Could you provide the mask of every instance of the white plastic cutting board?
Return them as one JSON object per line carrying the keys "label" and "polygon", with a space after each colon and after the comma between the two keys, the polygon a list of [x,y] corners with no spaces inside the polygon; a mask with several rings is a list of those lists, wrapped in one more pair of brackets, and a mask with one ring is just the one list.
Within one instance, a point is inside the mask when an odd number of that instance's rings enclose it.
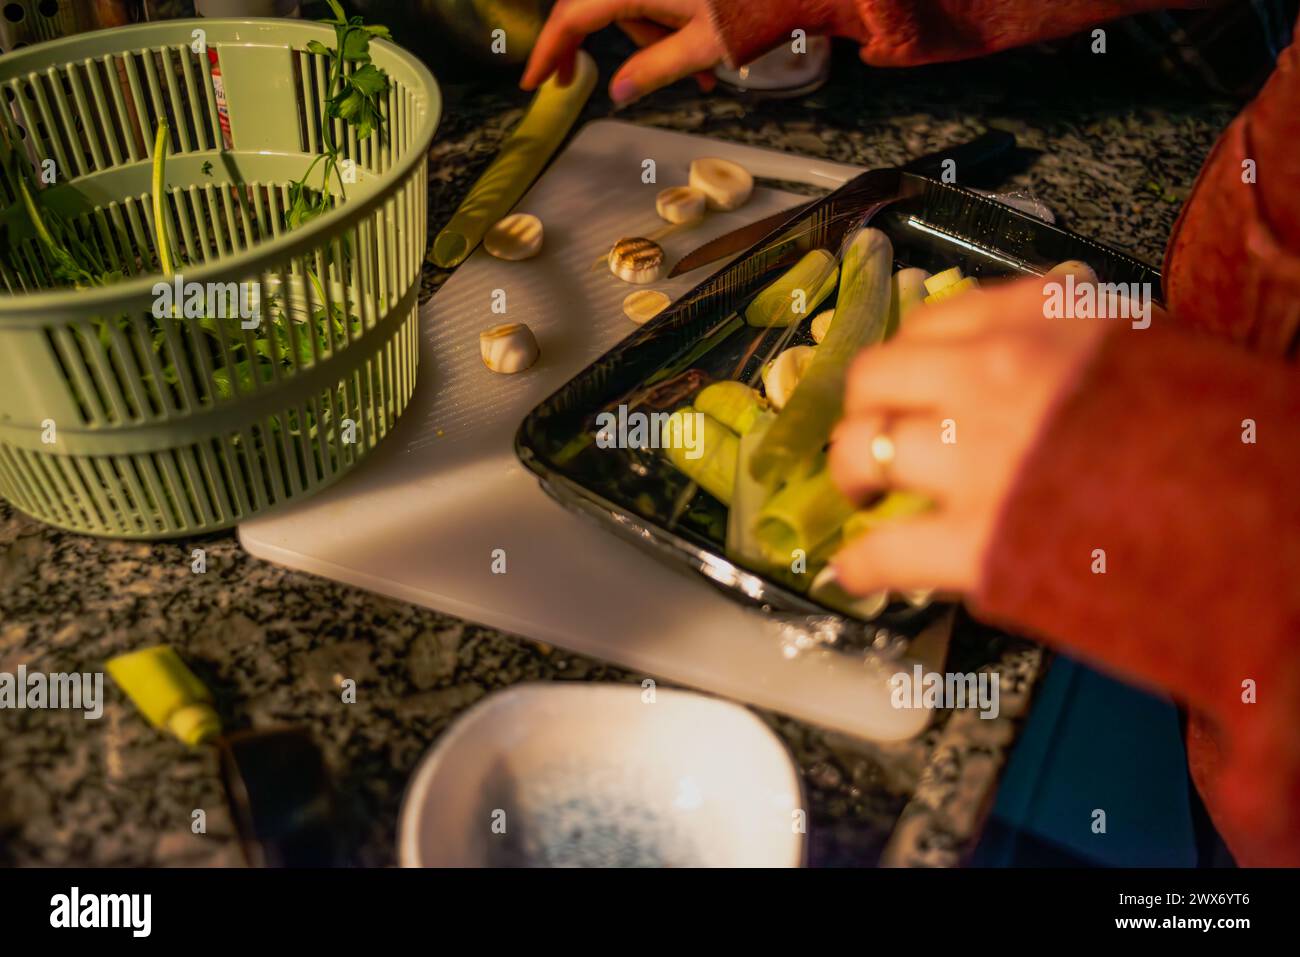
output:
{"label": "white plastic cutting board", "polygon": [[[839,655],[783,656],[781,639],[761,614],[733,604],[701,580],[670,568],[552,502],[515,458],[511,440],[528,410],[636,328],[621,312],[621,301],[632,288],[593,263],[621,236],[649,233],[662,225],[653,208],[656,191],[686,182],[689,160],[709,154],[734,159],[761,177],[835,187],[859,171],[852,167],[615,121],[597,121],[584,127],[515,208],[538,215],[545,225],[544,250],[533,260],[508,264],[476,250],[424,307],[419,379],[415,396],[394,433],[359,471],[300,506],[240,526],[242,544],[254,556],[357,586],[845,731],[879,739],[909,737],[925,725],[925,713],[891,708],[884,678]],[[478,331],[507,320],[527,322],[540,342],[542,359],[525,374],[501,377],[486,370],[479,358]],[[702,225],[662,239],[670,263],[706,240],[807,198],[760,188],[741,210],[708,216]],[[708,267],[654,287],[676,297],[707,277]],[[506,574],[492,573],[494,549],[505,549]],[[507,315],[492,312],[494,290],[505,291]],[[643,163],[655,160],[657,184],[642,183]]]}

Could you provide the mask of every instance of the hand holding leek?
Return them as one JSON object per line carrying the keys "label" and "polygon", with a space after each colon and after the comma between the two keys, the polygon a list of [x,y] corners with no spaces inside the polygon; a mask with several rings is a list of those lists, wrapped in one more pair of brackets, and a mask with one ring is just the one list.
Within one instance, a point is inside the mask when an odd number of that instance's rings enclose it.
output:
{"label": "hand holding leek", "polygon": [[[869,529],[853,538],[834,556],[834,575],[846,593],[864,594],[881,589],[939,588],[945,591],[978,594],[988,576],[988,556],[999,549],[994,537],[1044,535],[1034,502],[1043,502],[1040,482],[1037,497],[1012,492],[1034,486],[1033,451],[1054,428],[1048,419],[1067,406],[1067,389],[1081,402],[1099,401],[1079,371],[1093,358],[1106,335],[1106,323],[1044,321],[1044,276],[956,295],[929,305],[902,329],[886,349],[867,352],[852,368],[845,398],[845,419],[837,426],[828,459],[836,484],[855,500],[878,492],[883,482],[879,467],[865,449],[886,428],[896,451],[887,476],[892,487],[908,490],[938,504],[924,513],[883,525],[850,520],[845,535],[858,523]],[[1091,578],[1093,556],[1084,551],[1078,574]]]}
{"label": "hand holding leek", "polygon": [[[893,254],[889,238],[875,229],[861,229],[848,240],[842,266],[825,250],[812,250],[758,294],[744,311],[749,326],[793,329],[807,319],[818,346],[794,345],[782,351],[763,367],[763,393],[740,382],[715,382],[699,392],[693,406],[677,410],[675,416],[698,415],[703,423],[704,453],[692,461],[681,449],[667,451],[674,465],[729,508],[726,545],[729,557],[847,613],[869,618],[883,609],[887,597],[852,598],[822,573],[828,562],[846,543],[879,527],[921,513],[931,505],[927,496],[904,492],[892,493],[867,509],[859,509],[836,487],[824,451],[842,407],[844,383],[850,361],[861,348],[882,341],[926,295],[927,272],[910,268],[890,277]],[[834,310],[817,311],[839,286]]]}

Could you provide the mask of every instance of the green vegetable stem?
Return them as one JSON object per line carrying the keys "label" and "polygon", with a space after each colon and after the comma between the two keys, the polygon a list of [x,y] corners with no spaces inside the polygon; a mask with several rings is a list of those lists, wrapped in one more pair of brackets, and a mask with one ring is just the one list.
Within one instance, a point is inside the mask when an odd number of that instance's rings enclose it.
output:
{"label": "green vegetable stem", "polygon": [[[693,439],[693,448],[676,441],[669,441],[664,450],[673,465],[725,505],[731,505],[739,440],[735,434],[712,417],[687,406],[674,412],[669,419],[666,435],[676,437],[689,437]],[[693,423],[687,420],[692,416],[697,416]]]}
{"label": "green vegetable stem", "polygon": [[786,327],[812,314],[816,309],[834,290],[839,277],[839,268],[832,253],[823,249],[813,249],[788,270],[760,292],[744,311],[746,321],[749,325],[759,327]]}
{"label": "green vegetable stem", "polygon": [[753,456],[750,469],[757,480],[770,483],[785,479],[821,452],[841,412],[848,365],[862,347],[881,341],[888,322],[891,292],[892,245],[885,234],[876,229],[862,228],[848,241],[841,269],[841,280],[834,321],[795,390]]}
{"label": "green vegetable stem", "polygon": [[[331,176],[337,180],[340,197],[345,195],[344,179],[340,170],[340,148],[336,141],[333,120],[337,119],[354,130],[359,141],[366,139],[376,132],[383,136],[383,118],[378,98],[389,90],[389,80],[386,74],[372,63],[368,46],[373,37],[390,38],[388,27],[381,25],[365,25],[361,17],[347,18],[338,0],[327,0],[335,17],[323,21],[334,26],[336,40],[334,48],[314,39],[307,45],[308,52],[328,57],[330,62],[322,126],[323,153],[315,158],[301,178],[290,184],[287,223],[290,228],[299,226],[321,215],[331,207],[330,184]],[[316,190],[307,185],[318,163],[323,163],[321,186]]]}
{"label": "green vegetable stem", "polygon": [[827,468],[823,467],[812,476],[801,481],[787,484],[764,505],[758,516],[757,539],[771,561],[790,563],[798,550],[808,556],[839,531],[842,525],[854,514],[855,508],[837,489]]}
{"label": "green vegetable stem", "polygon": [[159,124],[156,132],[152,164],[152,208],[156,242],[160,269],[165,276],[175,275],[166,218],[164,214],[165,171],[166,154],[168,145],[169,125],[164,119]]}

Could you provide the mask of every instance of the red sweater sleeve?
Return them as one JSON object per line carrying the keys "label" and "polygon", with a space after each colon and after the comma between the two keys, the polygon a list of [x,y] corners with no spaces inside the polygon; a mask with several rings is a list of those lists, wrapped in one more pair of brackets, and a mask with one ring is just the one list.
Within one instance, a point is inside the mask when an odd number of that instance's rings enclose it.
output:
{"label": "red sweater sleeve", "polygon": [[[1119,328],[1110,334],[1076,390],[1049,423],[1021,472],[994,536],[975,603],[982,613],[1037,633],[1123,673],[1175,694],[1193,709],[1188,745],[1192,773],[1221,832],[1242,864],[1300,864],[1300,604],[1300,375],[1292,362],[1300,329],[1300,152],[1293,146],[1300,138],[1300,53],[1292,45],[1256,101],[1235,120],[1213,151],[1180,218],[1167,253],[1164,280],[1172,321],[1145,331]],[[1093,549],[1106,550],[1106,574],[1093,574]],[[1245,682],[1254,682],[1256,701],[1243,700]],[[1255,443],[1243,442],[1247,419],[1253,422]]]}
{"label": "red sweater sleeve", "polygon": [[[1211,812],[1240,862],[1300,865],[1300,742],[1294,728],[1300,709],[1300,421],[1300,381],[1286,364],[1171,326],[1172,320],[1143,331],[1122,327],[1111,332],[1072,397],[1059,409],[1022,469],[1005,514],[1001,516],[974,605],[980,616],[1038,634],[1132,679],[1175,694],[1199,714],[1196,730],[1212,732],[1189,755]],[[1256,683],[1258,703],[1243,702],[1246,680]]]}
{"label": "red sweater sleeve", "polygon": [[788,42],[794,29],[845,36],[860,42],[862,58],[873,66],[905,66],[973,57],[1036,42],[1059,38],[1110,19],[1156,9],[1206,7],[1222,0],[745,0],[741,2],[709,0],[713,19],[726,47],[729,65],[734,67],[749,61],[779,43]]}
{"label": "red sweater sleeve", "polygon": [[[1284,358],[1300,349],[1300,123],[1300,55],[1293,44],[1257,100],[1232,124],[1212,153],[1173,233],[1164,268],[1165,299],[1173,318],[1143,331],[1120,327],[1110,333],[1081,381],[1044,428],[1000,517],[973,604],[984,615],[1084,654],[1106,667],[1177,696],[1192,709],[1188,746],[1191,768],[1216,823],[1241,864],[1300,864],[1300,586],[1300,375]],[[852,37],[872,65],[900,66],[967,57],[1068,34],[1114,17],[1160,7],[1210,5],[1144,0],[749,0],[743,5],[712,0],[714,18],[734,65],[788,39],[793,28]],[[1105,553],[1105,574],[1094,573],[1096,549]]]}

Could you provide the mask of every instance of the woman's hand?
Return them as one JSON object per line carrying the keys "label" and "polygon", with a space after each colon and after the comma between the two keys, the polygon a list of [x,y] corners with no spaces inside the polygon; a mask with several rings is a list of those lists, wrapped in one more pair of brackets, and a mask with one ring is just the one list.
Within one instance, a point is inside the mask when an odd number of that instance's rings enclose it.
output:
{"label": "woman's hand", "polygon": [[[851,367],[845,401],[845,417],[835,431],[829,460],[833,477],[843,491],[856,500],[887,486],[926,492],[938,502],[936,511],[874,530],[843,550],[834,561],[840,584],[852,592],[933,587],[967,593],[975,589],[996,522],[1024,459],[1055,407],[1072,386],[1109,326],[1109,320],[1045,318],[1043,279],[1030,279],[973,291],[911,313],[897,336],[884,346],[864,351]],[[894,460],[884,467],[871,452],[873,439],[883,434],[892,439]],[[879,457],[888,460],[888,442],[884,444]]]}
{"label": "woman's hand", "polygon": [[618,106],[624,105],[686,76],[696,74],[702,88],[711,89],[715,80],[708,71],[724,59],[724,47],[709,18],[707,0],[558,0],[539,36],[519,84],[526,90],[534,89],[555,72],[561,84],[567,84],[572,76],[574,56],[586,36],[614,22],[643,49],[626,61],[611,79],[610,96]]}

